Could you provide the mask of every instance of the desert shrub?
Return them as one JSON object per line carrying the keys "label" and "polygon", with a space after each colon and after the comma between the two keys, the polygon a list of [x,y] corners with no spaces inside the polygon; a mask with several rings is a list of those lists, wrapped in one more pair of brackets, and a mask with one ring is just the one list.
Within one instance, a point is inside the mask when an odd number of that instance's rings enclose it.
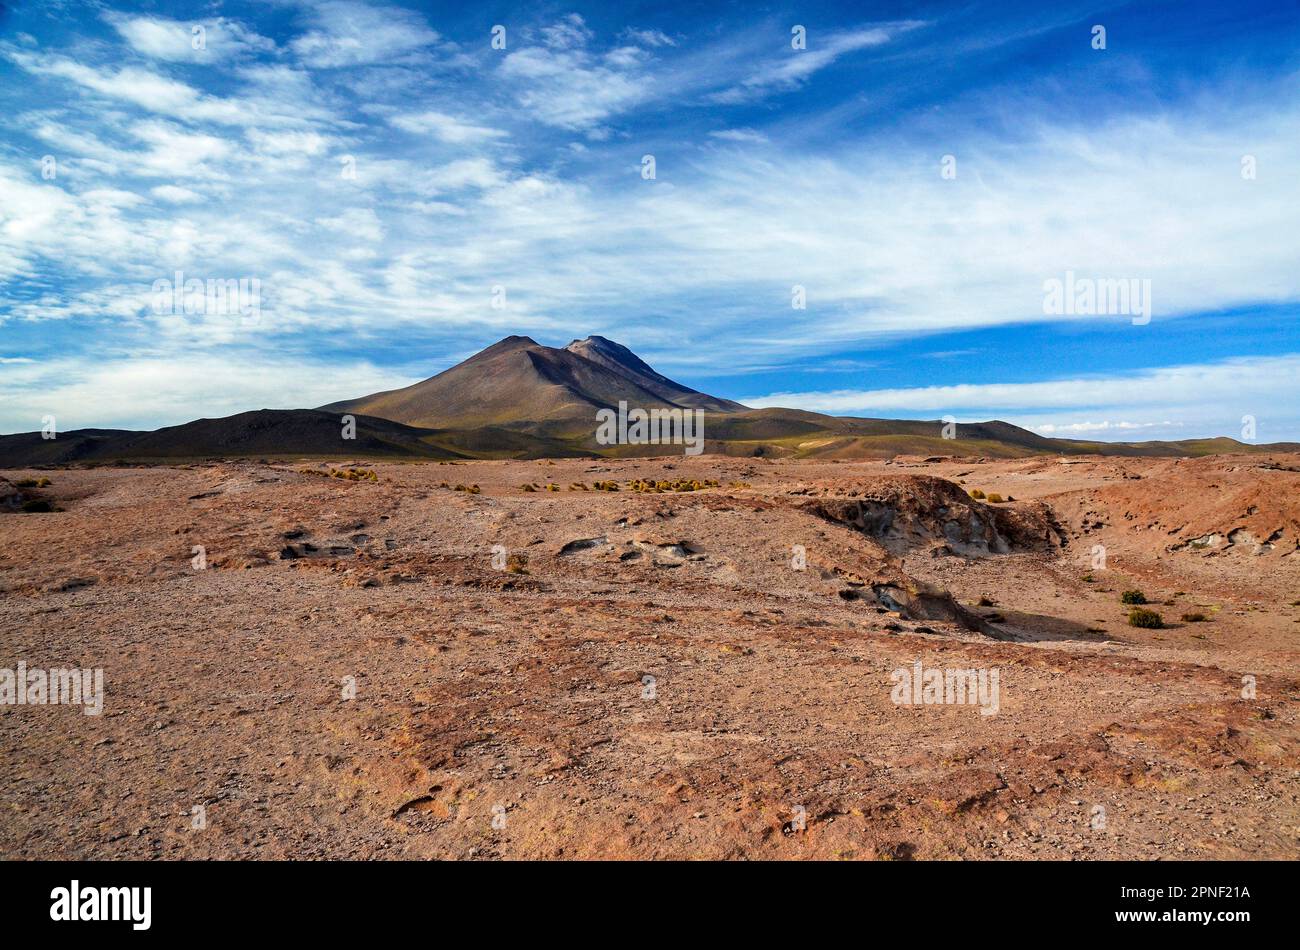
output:
{"label": "desert shrub", "polygon": [[978,600],[977,605],[981,607],[991,607],[995,605],[995,601],[987,596],[981,596]]}
{"label": "desert shrub", "polygon": [[975,499],[985,499],[985,492],[977,488],[970,491],[970,496]]}
{"label": "desert shrub", "polygon": [[340,469],[331,467],[326,471],[307,467],[298,469],[299,473],[329,478],[353,481],[366,481],[375,482],[379,480],[377,473],[372,470],[351,468]]}
{"label": "desert shrub", "polygon": [[708,479],[703,480],[682,478],[674,480],[659,480],[637,479],[633,480],[628,483],[629,490],[636,492],[651,493],[674,492],[689,492],[709,488],[719,487],[720,483],[716,480]]}
{"label": "desert shrub", "polygon": [[531,484],[525,484],[520,486],[520,490],[524,492],[535,492],[538,490]]}
{"label": "desert shrub", "polygon": [[1082,580],[1087,583],[1092,583],[1095,579],[1093,575],[1090,573],[1083,576]]}
{"label": "desert shrub", "polygon": [[999,493],[988,493],[986,500],[991,503],[1002,503],[1004,499]]}
{"label": "desert shrub", "polygon": [[1143,605],[1148,603],[1146,596],[1141,590],[1125,590],[1122,594],[1120,599],[1122,604],[1129,605]]}
{"label": "desert shrub", "polygon": [[22,503],[22,511],[28,513],[48,513],[54,510],[49,501],[41,499],[28,499]]}
{"label": "desert shrub", "polygon": [[618,482],[611,480],[595,481],[593,488],[598,491],[602,491],[615,492],[619,490]]}
{"label": "desert shrub", "polygon": [[558,492],[562,489],[556,484],[552,483],[548,483],[546,486],[547,491]]}
{"label": "desert shrub", "polygon": [[1162,616],[1156,611],[1141,607],[1134,607],[1129,611],[1128,622],[1130,626],[1143,628],[1158,629],[1164,626]]}
{"label": "desert shrub", "polygon": [[29,479],[22,479],[14,483],[16,488],[32,488],[36,487],[36,480],[28,478]]}
{"label": "desert shrub", "polygon": [[1180,618],[1183,622],[1192,623],[1206,622],[1208,618],[1204,613],[1198,612],[1183,613]]}

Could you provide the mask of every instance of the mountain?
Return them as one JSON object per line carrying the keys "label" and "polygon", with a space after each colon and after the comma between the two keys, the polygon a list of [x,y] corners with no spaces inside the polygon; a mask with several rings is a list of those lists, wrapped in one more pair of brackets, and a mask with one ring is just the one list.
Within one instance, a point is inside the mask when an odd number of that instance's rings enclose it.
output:
{"label": "mountain", "polygon": [[[718,454],[836,459],[886,458],[898,455],[948,455],[1005,458],[1043,454],[1161,456],[1192,456],[1232,452],[1300,451],[1296,443],[1251,446],[1226,438],[1170,442],[1114,443],[1051,439],[1001,421],[956,425],[956,439],[942,439],[940,420],[896,420],[830,416],[802,410],[775,408],[753,409],[691,389],[656,372],[625,346],[595,335],[558,349],[544,346],[525,336],[510,336],[442,373],[408,387],[339,402],[316,409],[256,410],[218,419],[203,419],[150,432],[102,429],[71,430],[46,441],[39,432],[0,436],[0,468],[117,462],[160,463],[217,457],[288,458],[312,457],[441,460],[603,456],[616,457],[679,454],[682,446],[646,444],[597,445],[597,412],[626,402],[629,408],[703,410],[704,451]],[[343,414],[355,418],[355,439],[343,440]]]}
{"label": "mountain", "polygon": [[566,438],[580,438],[595,431],[597,410],[616,407],[620,401],[644,408],[697,408],[714,413],[745,410],[741,404],[700,393],[660,375],[624,346],[594,335],[560,349],[544,346],[525,336],[510,336],[442,373],[411,386],[326,405],[323,411],[367,414],[415,426],[464,429],[493,425]]}
{"label": "mountain", "polygon": [[685,387],[658,373],[626,347],[603,337],[592,335],[583,340],[574,340],[563,349],[604,367],[612,372],[635,382],[644,389],[655,394],[670,405],[721,412],[742,411],[748,408],[737,402],[710,396]]}

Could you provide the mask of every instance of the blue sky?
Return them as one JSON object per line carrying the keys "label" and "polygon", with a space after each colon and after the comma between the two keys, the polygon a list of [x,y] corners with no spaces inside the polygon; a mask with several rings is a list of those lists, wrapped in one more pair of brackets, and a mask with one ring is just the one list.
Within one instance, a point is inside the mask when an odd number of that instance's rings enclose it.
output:
{"label": "blue sky", "polygon": [[[1058,4],[718,4],[707,15],[695,4],[408,4],[334,0],[118,3],[18,1],[0,16],[0,432],[33,431],[52,413],[62,430],[90,426],[151,427],[256,408],[314,405],[424,379],[512,332],[557,346],[595,332],[625,343],[662,372],[718,396],[860,416],[1007,420],[1047,434],[1120,440],[1240,435],[1243,415],[1256,418],[1255,441],[1300,440],[1300,16],[1295,3]],[[1151,317],[1046,313],[1045,281],[1149,280]],[[173,311],[155,299],[156,281],[187,278],[257,281],[257,313]],[[805,49],[792,48],[793,27],[805,27]],[[505,27],[505,49],[492,48],[495,25]]]}

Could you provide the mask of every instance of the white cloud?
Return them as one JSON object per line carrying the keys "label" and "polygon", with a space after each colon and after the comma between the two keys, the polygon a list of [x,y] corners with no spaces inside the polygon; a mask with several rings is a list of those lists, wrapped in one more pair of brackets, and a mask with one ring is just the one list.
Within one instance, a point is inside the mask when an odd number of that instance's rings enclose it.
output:
{"label": "white cloud", "polygon": [[[176,354],[125,359],[60,359],[0,369],[0,432],[29,432],[41,429],[43,415],[54,414],[61,432],[90,427],[149,429],[186,422],[198,418],[223,416],[258,408],[301,408],[321,405],[357,394],[401,387],[417,381],[358,360],[342,364],[325,364],[297,359],[281,360],[255,353],[224,354],[216,352],[197,355]],[[340,391],[340,380],[346,381],[346,391]]]}
{"label": "white cloud", "polygon": [[246,71],[245,77],[252,83],[251,94],[231,99],[204,94],[190,85],[152,70],[134,66],[117,69],[92,67],[63,56],[29,53],[12,49],[0,51],[30,74],[49,78],[67,80],[88,91],[156,113],[173,120],[191,122],[213,122],[225,125],[252,126],[298,126],[322,117],[321,109],[293,94],[303,90],[287,86],[286,79],[293,71],[258,69]]}
{"label": "white cloud", "polygon": [[330,143],[329,138],[317,132],[311,131],[249,129],[245,135],[259,153],[276,156],[292,155],[305,156],[314,156],[322,154]]}
{"label": "white cloud", "polygon": [[135,123],[130,132],[148,150],[137,155],[141,166],[153,174],[174,177],[191,177],[207,175],[211,163],[219,162],[229,156],[232,150],[228,140],[218,136],[188,131],[172,123],[154,120]]}
{"label": "white cloud", "polygon": [[396,115],[390,120],[392,124],[406,131],[418,134],[429,134],[446,144],[479,144],[506,137],[504,130],[473,124],[442,112],[428,111],[417,113]]}
{"label": "white cloud", "polygon": [[192,203],[203,200],[201,195],[189,189],[171,185],[159,185],[150,190],[154,196],[164,201],[174,204]]}
{"label": "white cloud", "polygon": [[132,16],[109,12],[105,17],[133,49],[149,57],[175,62],[214,62],[251,53],[273,51],[276,47],[273,41],[250,30],[238,22],[222,18],[179,21],[160,17]]}
{"label": "white cloud", "polygon": [[886,44],[901,34],[924,25],[922,21],[902,21],[820,34],[815,29],[808,32],[805,49],[794,49],[788,41],[779,56],[769,57],[736,85],[713,95],[715,102],[732,103],[760,97],[774,91],[785,91],[799,87],[814,73],[828,66],[844,55]]}
{"label": "white cloud", "polygon": [[114,72],[96,69],[63,57],[15,52],[10,52],[10,58],[29,72],[42,76],[66,79],[84,88],[112,98],[126,101],[155,112],[177,113],[193,106],[200,101],[199,93],[189,85],[140,67],[128,66]]}
{"label": "white cloud", "polygon": [[742,143],[759,144],[767,143],[769,140],[767,136],[750,128],[739,128],[713,131],[708,134],[712,137],[726,141]]}
{"label": "white cloud", "polygon": [[383,240],[385,230],[378,216],[372,209],[353,208],[346,211],[337,217],[316,219],[316,224],[327,229],[357,240],[374,244]]}
{"label": "white cloud", "polygon": [[622,35],[630,41],[643,46],[652,47],[666,46],[671,47],[678,45],[675,40],[662,31],[655,29],[642,29],[628,28]]}
{"label": "white cloud", "polygon": [[571,49],[584,46],[594,37],[594,33],[587,27],[583,18],[579,14],[570,13],[552,25],[542,28],[540,32],[546,45],[555,49]]}
{"label": "white cloud", "polygon": [[646,71],[647,53],[634,47],[620,47],[600,56],[586,48],[592,34],[578,18],[565,20],[543,30],[547,45],[527,47],[508,53],[498,70],[498,78],[514,87],[517,101],[525,114],[548,125],[571,130],[586,130],[648,98],[654,84]]}
{"label": "white cloud", "polygon": [[1267,433],[1294,431],[1300,421],[1300,353],[1283,356],[1240,358],[1215,363],[1175,366],[1119,375],[1071,378],[1029,383],[944,385],[925,387],[774,394],[740,401],[756,408],[777,406],[846,415],[888,416],[892,414],[938,418],[950,413],[967,422],[995,416],[1047,435],[1121,439],[1150,438],[1156,432],[1175,438],[1238,435],[1247,414],[1257,421],[1258,441],[1278,440]]}
{"label": "white cloud", "polygon": [[439,37],[418,14],[400,7],[376,6],[350,0],[321,0],[309,4],[310,18],[314,28],[290,42],[290,48],[309,67],[319,69],[401,61],[437,42]]}
{"label": "white cloud", "polygon": [[1120,420],[1115,421],[1105,420],[1098,422],[1087,421],[1076,423],[1059,424],[1047,423],[1034,426],[1035,430],[1044,435],[1066,437],[1085,435],[1106,434],[1113,432],[1121,434],[1127,439],[1140,430],[1174,428],[1181,424],[1166,420],[1162,422],[1148,422],[1138,423]]}

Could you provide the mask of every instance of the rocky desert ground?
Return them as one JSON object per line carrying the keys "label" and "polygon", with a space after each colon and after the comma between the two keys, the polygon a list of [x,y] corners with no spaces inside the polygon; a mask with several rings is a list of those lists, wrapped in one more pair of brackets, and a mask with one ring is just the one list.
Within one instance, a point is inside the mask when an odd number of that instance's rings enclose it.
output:
{"label": "rocky desert ground", "polygon": [[[1033,458],[1003,461],[942,458],[833,463],[722,457],[388,464],[342,459],[0,472],[11,509],[0,513],[0,667],[104,669],[103,713],[56,705],[0,705],[0,856],[7,858],[527,858],[916,859],[1297,858],[1300,846],[1300,456],[1241,455],[1191,459]],[[997,679],[996,704],[896,702],[919,662],[921,671],[972,670]],[[1130,627],[1123,592],[1140,590],[1163,626]]]}

